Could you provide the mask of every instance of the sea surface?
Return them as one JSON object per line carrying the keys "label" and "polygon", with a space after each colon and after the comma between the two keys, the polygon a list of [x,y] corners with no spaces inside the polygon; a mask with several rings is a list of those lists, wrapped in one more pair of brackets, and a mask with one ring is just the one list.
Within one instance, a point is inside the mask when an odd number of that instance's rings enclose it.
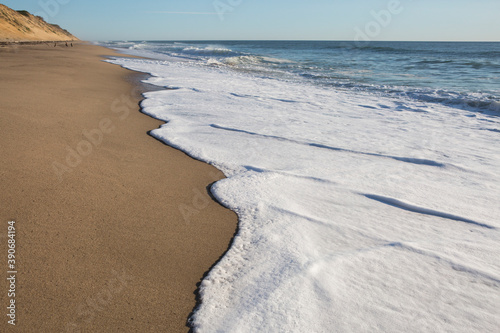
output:
{"label": "sea surface", "polygon": [[144,93],[143,112],[167,122],[151,134],[157,138],[221,169],[227,177],[210,187],[215,199],[239,214],[239,230],[228,252],[203,281],[200,288],[201,303],[189,320],[195,332],[494,332],[500,327],[500,78],[500,43],[243,41],[179,42],[159,41],[107,41],[99,44],[149,59],[115,57],[107,61],[152,75],[146,82],[166,89]]}

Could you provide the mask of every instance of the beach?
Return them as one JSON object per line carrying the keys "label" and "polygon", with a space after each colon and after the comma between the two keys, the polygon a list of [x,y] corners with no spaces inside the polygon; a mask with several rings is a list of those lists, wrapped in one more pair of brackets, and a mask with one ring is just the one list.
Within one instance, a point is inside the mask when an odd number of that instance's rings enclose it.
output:
{"label": "beach", "polygon": [[[221,172],[209,165],[196,160],[148,135],[148,131],[158,128],[163,122],[140,113],[141,94],[147,87],[137,83],[143,75],[103,61],[103,56],[117,55],[113,50],[81,43],[71,47],[43,45],[0,47],[0,135],[2,140],[0,170],[1,238],[7,240],[7,221],[15,221],[16,256],[15,329],[22,332],[187,332],[186,320],[196,304],[196,289],[203,276],[228,248],[236,229],[237,216],[213,200],[208,193],[208,186],[224,176]],[[6,314],[8,283],[4,279],[0,300]],[[7,332],[10,327],[3,312],[0,331]],[[2,262],[7,260],[7,242],[1,241]]]}

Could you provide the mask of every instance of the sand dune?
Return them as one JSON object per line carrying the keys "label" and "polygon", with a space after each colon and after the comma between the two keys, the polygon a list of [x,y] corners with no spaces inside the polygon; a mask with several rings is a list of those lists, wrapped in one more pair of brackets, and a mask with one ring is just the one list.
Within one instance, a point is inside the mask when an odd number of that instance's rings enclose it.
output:
{"label": "sand dune", "polygon": [[75,40],[79,39],[70,33],[57,25],[45,22],[41,17],[35,16],[26,11],[15,11],[4,5],[0,4],[0,42],[19,41],[52,41]]}

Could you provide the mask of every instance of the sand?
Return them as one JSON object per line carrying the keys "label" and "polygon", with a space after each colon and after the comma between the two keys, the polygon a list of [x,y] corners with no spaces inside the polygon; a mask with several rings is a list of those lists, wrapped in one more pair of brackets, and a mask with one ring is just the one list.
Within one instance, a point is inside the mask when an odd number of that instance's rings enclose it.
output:
{"label": "sand", "polygon": [[41,17],[37,17],[26,11],[16,11],[0,3],[0,42],[5,41],[58,41],[79,40],[77,38],[59,26],[45,22]]}
{"label": "sand", "polygon": [[[102,61],[101,55],[114,55],[113,51],[93,45],[78,44],[71,48],[42,45],[0,48],[0,184],[0,252],[2,270],[7,274],[7,221],[16,220],[16,331],[25,332],[187,332],[186,320],[196,304],[195,293],[198,282],[227,249],[236,228],[237,216],[214,201],[207,194],[207,186],[223,176],[218,170],[161,143],[146,133],[163,123],[139,112],[140,94],[135,83],[139,74]],[[0,286],[1,317],[0,332],[15,331],[7,322],[8,284],[5,279]]]}

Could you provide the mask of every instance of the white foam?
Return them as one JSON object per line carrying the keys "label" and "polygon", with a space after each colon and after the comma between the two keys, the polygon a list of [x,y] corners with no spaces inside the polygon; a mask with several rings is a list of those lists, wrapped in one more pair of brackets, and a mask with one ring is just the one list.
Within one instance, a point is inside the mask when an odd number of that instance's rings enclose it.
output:
{"label": "white foam", "polygon": [[152,132],[155,137],[221,169],[228,178],[218,182],[211,188],[215,197],[238,214],[240,220],[238,233],[230,250],[202,282],[200,289],[202,302],[192,318],[192,326],[199,332],[492,332],[500,328],[500,233],[500,204],[500,141],[497,131],[483,131],[485,120],[498,127],[498,117],[472,117],[465,111],[437,104],[390,98],[254,77],[224,68],[178,62],[135,59],[116,59],[114,63],[154,75],[148,82],[161,86],[174,86],[180,89],[145,93],[144,112],[169,122]]}

